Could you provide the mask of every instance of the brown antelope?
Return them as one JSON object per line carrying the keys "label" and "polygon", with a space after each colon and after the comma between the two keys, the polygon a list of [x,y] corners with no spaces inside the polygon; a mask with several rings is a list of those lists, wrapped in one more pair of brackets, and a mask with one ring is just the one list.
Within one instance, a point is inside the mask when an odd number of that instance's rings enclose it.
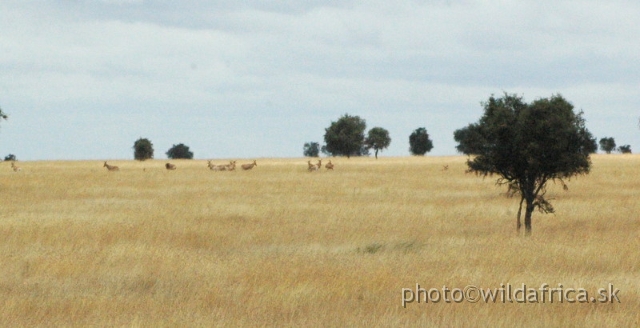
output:
{"label": "brown antelope", "polygon": [[329,161],[326,165],[325,163],[325,168],[328,170],[333,170],[334,166],[331,162],[331,160],[329,160]]}
{"label": "brown antelope", "polygon": [[442,170],[445,171],[447,171],[449,169],[449,165],[444,165]]}
{"label": "brown antelope", "polygon": [[105,160],[103,167],[105,167],[109,170],[107,171],[119,171],[119,167],[118,166],[108,165],[106,161]]}
{"label": "brown antelope", "polygon": [[208,166],[210,170],[217,171],[226,171],[227,169],[227,165],[214,165],[210,162],[212,161],[208,161]]}
{"label": "brown antelope", "polygon": [[313,172],[318,170],[318,166],[310,163],[310,159],[308,162],[308,170],[309,172]]}
{"label": "brown antelope", "polygon": [[318,170],[322,168],[322,163],[321,159],[319,159],[317,164],[317,168]]}
{"label": "brown antelope", "polygon": [[235,171],[236,163],[236,161],[230,161],[230,164],[226,165],[226,169],[229,171]]}
{"label": "brown antelope", "polygon": [[257,164],[255,160],[254,159],[253,163],[249,164],[245,164],[241,165],[241,168],[244,170],[250,170],[254,167],[258,165]]}
{"label": "brown antelope", "polygon": [[21,168],[17,166],[15,166],[15,162],[12,162],[11,164],[11,168],[12,168],[14,172],[18,172],[21,171]]}
{"label": "brown antelope", "polygon": [[176,166],[174,164],[166,163],[165,166],[167,170],[176,170]]}

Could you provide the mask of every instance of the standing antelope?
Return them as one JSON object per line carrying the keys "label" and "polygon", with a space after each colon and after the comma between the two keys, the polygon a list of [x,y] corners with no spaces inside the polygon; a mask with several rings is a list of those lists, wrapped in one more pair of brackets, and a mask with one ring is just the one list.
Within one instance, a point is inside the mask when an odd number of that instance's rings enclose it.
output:
{"label": "standing antelope", "polygon": [[229,171],[235,171],[236,163],[236,161],[230,161],[230,164],[226,165],[226,169]]}
{"label": "standing antelope", "polygon": [[254,167],[258,165],[257,164],[255,160],[254,159],[253,163],[249,164],[245,164],[241,165],[241,168],[244,170],[250,170]]}
{"label": "standing antelope", "polygon": [[325,163],[325,168],[328,170],[333,170],[334,166],[331,162],[331,160],[329,160],[329,161],[326,165]]}
{"label": "standing antelope", "polygon": [[448,170],[449,166],[450,165],[444,165],[442,170],[444,171]]}
{"label": "standing antelope", "polygon": [[311,172],[316,171],[318,170],[318,166],[315,165],[310,163],[310,159],[308,162],[308,171]]}
{"label": "standing antelope", "polygon": [[167,170],[176,170],[176,166],[174,164],[166,163],[165,166]]}
{"label": "standing antelope", "polygon": [[317,164],[317,168],[319,171],[322,167],[322,163],[321,159],[319,159]]}
{"label": "standing antelope", "polygon": [[117,166],[108,165],[106,161],[105,160],[103,167],[105,167],[109,170],[107,171],[119,171],[119,167]]}
{"label": "standing antelope", "polygon": [[15,173],[16,172],[21,171],[21,168],[17,166],[15,166],[15,162],[12,162],[11,165],[11,167]]}

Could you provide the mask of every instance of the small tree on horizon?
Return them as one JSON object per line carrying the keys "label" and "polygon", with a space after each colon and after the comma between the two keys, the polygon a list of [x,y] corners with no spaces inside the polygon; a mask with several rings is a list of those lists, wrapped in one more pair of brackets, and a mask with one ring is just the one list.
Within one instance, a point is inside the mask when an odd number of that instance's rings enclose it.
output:
{"label": "small tree on horizon", "polygon": [[17,159],[15,155],[13,154],[8,154],[8,155],[4,157],[4,161],[16,161]]}
{"label": "small tree on horizon", "polygon": [[189,149],[189,147],[181,143],[177,145],[173,145],[166,153],[167,157],[170,159],[193,159],[194,154]]}
{"label": "small tree on horizon", "polygon": [[424,156],[425,154],[433,149],[433,144],[429,137],[426,128],[421,127],[412,132],[413,133],[409,136],[410,150],[411,154],[417,156]]}
{"label": "small tree on horizon", "polygon": [[389,147],[391,140],[389,133],[386,129],[379,127],[374,127],[368,131],[368,135],[365,141],[366,149],[374,149],[375,153],[375,158],[378,159],[378,152]]}
{"label": "small tree on horizon", "polygon": [[614,150],[616,149],[616,145],[615,141],[613,137],[604,137],[599,140],[600,149],[608,154],[609,154]]}
{"label": "small tree on horizon", "polygon": [[134,159],[136,160],[143,161],[149,159],[153,159],[154,155],[153,145],[149,139],[140,137],[139,139],[135,141],[133,146],[134,152]]}
{"label": "small tree on horizon", "polygon": [[364,144],[364,132],[366,128],[366,121],[357,116],[350,116],[349,114],[345,114],[335,122],[331,122],[331,125],[325,129],[324,139],[326,144],[323,148],[323,152],[330,154],[333,156],[347,156],[348,159],[351,156],[361,156],[368,153]]}
{"label": "small tree on horizon", "polygon": [[522,206],[525,202],[525,235],[531,235],[531,215],[536,208],[544,213],[553,213],[554,209],[545,197],[547,181],[559,181],[565,190],[569,189],[564,181],[575,176],[589,173],[591,167],[590,154],[597,150],[596,140],[587,129],[581,112],[574,114],[572,105],[560,95],[539,99],[530,104],[525,103],[521,97],[505,93],[502,98],[490,97],[488,101],[483,103],[484,114],[479,121],[454,132],[454,140],[460,144],[455,148],[471,157],[467,160],[468,170],[484,177],[495,175],[499,177],[496,182],[499,185],[509,185],[509,191],[521,196],[517,218],[517,231],[520,231]]}
{"label": "small tree on horizon", "polygon": [[623,145],[618,147],[618,151],[623,154],[630,154],[632,153],[630,145]]}
{"label": "small tree on horizon", "polygon": [[319,157],[320,147],[318,142],[308,142],[304,144],[303,151],[303,155],[306,157]]}

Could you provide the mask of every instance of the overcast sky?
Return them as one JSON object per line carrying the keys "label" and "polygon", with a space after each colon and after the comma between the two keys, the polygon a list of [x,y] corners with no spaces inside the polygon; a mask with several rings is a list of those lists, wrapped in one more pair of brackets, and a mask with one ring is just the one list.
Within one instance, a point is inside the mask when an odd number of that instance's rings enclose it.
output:
{"label": "overcast sky", "polygon": [[456,155],[453,131],[479,119],[482,114],[481,102],[504,92],[521,94],[527,102],[559,93],[584,112],[588,127],[597,138],[613,136],[618,144],[630,144],[634,152],[640,151],[640,2],[631,0],[580,0],[572,1],[508,0],[360,1],[338,0],[275,1],[203,0],[1,0],[0,5],[0,108],[11,116],[0,124],[0,157],[12,153],[22,160],[77,159],[133,159],[133,142],[140,137],[151,139],[158,159],[174,144],[185,143],[199,159],[279,157],[301,157],[304,142],[323,142],[324,129],[345,113],[366,119],[368,129],[379,125],[390,131],[392,143],[380,156],[409,156],[408,137],[413,130],[425,126],[435,145],[430,155]]}

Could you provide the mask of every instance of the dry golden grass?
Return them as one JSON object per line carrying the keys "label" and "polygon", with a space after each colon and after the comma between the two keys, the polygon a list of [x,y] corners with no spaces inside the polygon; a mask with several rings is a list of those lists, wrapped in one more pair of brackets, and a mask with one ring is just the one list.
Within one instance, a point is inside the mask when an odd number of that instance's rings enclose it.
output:
{"label": "dry golden grass", "polygon": [[[556,215],[533,214],[533,236],[526,238],[515,235],[516,198],[507,198],[492,180],[465,174],[465,157],[332,159],[336,170],[308,173],[306,159],[260,159],[252,171],[211,172],[204,161],[173,161],[178,170],[166,171],[163,161],[109,161],[121,167],[119,172],[107,172],[102,161],[66,162],[21,162],[22,172],[13,172],[8,163],[0,163],[0,191],[3,199],[0,217],[0,322],[17,326],[305,326],[483,326],[508,327],[531,326],[638,326],[640,302],[640,204],[640,155],[594,156],[592,174],[570,181],[568,193],[553,184],[548,193],[557,211]],[[606,304],[428,303],[401,305],[402,288],[414,288],[417,282],[424,288],[461,288],[471,283],[484,288],[499,288],[501,283],[538,288],[543,283],[586,289],[591,293],[613,282],[622,303]],[[227,164],[226,159],[213,164]]]}

